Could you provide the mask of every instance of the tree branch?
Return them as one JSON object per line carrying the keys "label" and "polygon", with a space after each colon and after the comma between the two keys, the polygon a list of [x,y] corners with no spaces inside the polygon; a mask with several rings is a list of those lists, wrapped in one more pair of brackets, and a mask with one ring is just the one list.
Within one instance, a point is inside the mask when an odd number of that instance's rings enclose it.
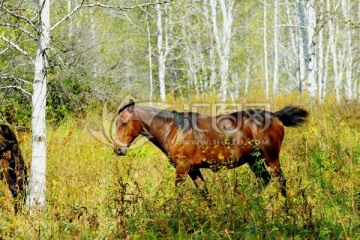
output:
{"label": "tree branch", "polygon": [[13,88],[19,90],[28,95],[31,96],[31,93],[30,93],[24,89],[18,86],[6,86],[4,87],[0,87],[0,91],[2,89],[8,89]]}
{"label": "tree branch", "polygon": [[61,19],[58,21],[51,27],[50,31],[54,30],[57,27],[63,22],[70,18],[74,13],[75,13],[83,6],[84,0],[81,3],[70,12]]}
{"label": "tree branch", "polygon": [[0,55],[4,54],[9,48],[8,46],[6,47],[0,51]]}
{"label": "tree branch", "polygon": [[171,3],[172,0],[163,0],[165,1],[161,1],[152,3],[153,2],[148,3],[140,4],[132,6],[126,7],[127,6],[115,5],[108,5],[100,3],[95,3],[91,4],[83,5],[83,7],[98,7],[112,9],[117,9],[121,11],[131,10],[131,9],[147,7],[147,6],[151,6],[164,4]]}
{"label": "tree branch", "polygon": [[0,72],[0,79],[10,79],[16,81],[17,83],[22,82],[26,84],[32,85],[32,83],[24,79],[16,77],[12,75],[6,74],[1,74]]}
{"label": "tree branch", "polygon": [[30,58],[28,53],[23,49],[19,46],[10,40],[5,37],[1,36],[0,35],[0,39],[6,42],[13,48],[17,50],[27,57],[31,60],[31,58]]}
{"label": "tree branch", "polygon": [[56,51],[55,49],[50,47],[50,51],[52,51],[57,58],[58,58],[61,63],[62,64],[54,64],[50,66],[60,66],[61,70],[63,65],[64,67],[65,65],[65,63],[61,57]]}
{"label": "tree branch", "polygon": [[23,20],[31,26],[36,30],[38,30],[37,26],[35,25],[34,24],[31,20],[23,16],[17,14],[11,11],[4,6],[3,4],[4,3],[0,4],[0,8],[1,8],[6,12],[12,16],[19,19]]}
{"label": "tree branch", "polygon": [[80,8],[85,7],[98,7],[110,9],[117,9],[121,11],[131,10],[131,9],[147,7],[147,6],[151,6],[159,4],[162,4],[171,3],[172,0],[166,0],[158,2],[152,3],[147,3],[131,6],[129,7],[117,5],[108,5],[100,3],[96,3],[88,4],[84,5],[84,0],[81,3],[70,12],[61,19],[54,24],[51,28],[51,31],[58,27],[60,24],[68,19],[80,9]]}
{"label": "tree branch", "polygon": [[11,27],[17,29],[26,34],[30,36],[31,38],[36,39],[37,39],[37,37],[29,31],[14,24],[7,23],[1,22],[0,21],[0,26],[4,26]]}

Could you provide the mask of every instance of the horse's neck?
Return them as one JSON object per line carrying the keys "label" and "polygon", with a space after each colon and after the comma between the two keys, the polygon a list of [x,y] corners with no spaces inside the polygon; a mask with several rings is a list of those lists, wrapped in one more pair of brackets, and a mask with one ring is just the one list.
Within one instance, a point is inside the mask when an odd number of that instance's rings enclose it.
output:
{"label": "horse's neck", "polygon": [[161,149],[163,150],[164,148],[164,144],[166,140],[167,134],[168,129],[164,126],[172,121],[169,119],[163,118],[159,116],[160,111],[156,109],[138,107],[137,109],[136,107],[136,114],[137,116],[141,121],[143,125],[143,130],[142,134],[146,137]]}

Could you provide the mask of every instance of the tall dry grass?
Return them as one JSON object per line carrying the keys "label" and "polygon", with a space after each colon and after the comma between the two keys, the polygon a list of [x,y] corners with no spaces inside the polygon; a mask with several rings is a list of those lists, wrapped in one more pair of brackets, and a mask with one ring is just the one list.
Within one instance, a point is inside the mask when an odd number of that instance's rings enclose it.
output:
{"label": "tall dry grass", "polygon": [[[287,128],[281,152],[281,162],[287,182],[288,198],[284,199],[279,193],[276,180],[263,190],[246,164],[234,170],[225,170],[215,174],[209,170],[203,171],[215,207],[209,209],[189,179],[180,190],[182,194],[180,199],[174,187],[174,170],[164,155],[149,142],[129,152],[126,157],[119,157],[114,154],[111,148],[96,140],[86,129],[86,120],[73,117],[57,127],[48,127],[47,192],[47,211],[38,215],[14,214],[11,204],[11,199],[4,183],[0,182],[0,238],[5,239],[356,239],[360,238],[360,112],[357,104],[348,104],[340,107],[330,100],[322,106],[311,106],[308,100],[292,96],[286,96],[278,99],[270,105],[274,111],[288,104],[302,105],[310,111],[310,118],[306,125],[296,128]],[[29,165],[31,146],[29,134],[21,134],[19,138],[25,159]],[[216,102],[216,98],[208,97],[205,99],[188,98],[187,103]],[[170,98],[169,103],[173,104],[175,109],[181,109],[183,101]],[[247,98],[247,103],[262,102],[255,98]]]}

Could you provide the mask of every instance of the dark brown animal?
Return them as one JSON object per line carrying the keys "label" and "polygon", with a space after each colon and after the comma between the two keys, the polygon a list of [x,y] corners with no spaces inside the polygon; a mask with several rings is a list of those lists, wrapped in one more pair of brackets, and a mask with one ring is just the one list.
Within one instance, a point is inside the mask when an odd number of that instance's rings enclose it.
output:
{"label": "dark brown animal", "polygon": [[[281,184],[281,194],[286,197],[286,182],[281,169],[279,159],[279,154],[284,134],[284,126],[297,126],[305,122],[308,115],[307,111],[297,107],[288,106],[274,113],[262,110],[254,109],[215,116],[205,116],[191,112],[182,112],[160,110],[148,107],[138,106],[131,100],[128,104],[119,110],[116,123],[118,141],[115,145],[115,152],[121,156],[125,155],[129,146],[138,135],[143,135],[166,154],[176,169],[176,186],[184,181],[184,176],[189,175],[197,187],[201,189],[204,195],[208,195],[200,168],[209,168],[213,171],[217,171],[223,168],[234,168],[247,163],[258,178],[262,179],[265,186],[273,176],[278,177]],[[270,173],[266,167],[270,168]]]}
{"label": "dark brown animal", "polygon": [[6,182],[13,197],[15,202],[14,207],[16,212],[18,212],[25,200],[26,194],[27,173],[27,169],[22,156],[19,146],[18,142],[14,133],[8,125],[2,124],[0,126],[0,173],[2,177]]}

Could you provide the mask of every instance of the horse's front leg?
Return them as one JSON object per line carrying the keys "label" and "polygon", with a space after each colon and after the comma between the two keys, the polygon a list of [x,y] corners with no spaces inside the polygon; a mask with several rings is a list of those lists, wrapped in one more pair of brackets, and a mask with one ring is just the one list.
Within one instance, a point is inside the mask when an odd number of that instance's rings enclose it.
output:
{"label": "horse's front leg", "polygon": [[209,198],[209,193],[207,187],[206,187],[204,179],[198,167],[194,167],[190,169],[189,174],[195,185],[200,190],[203,197],[207,202],[209,207],[212,207],[213,205],[213,204],[210,197]]}
{"label": "horse's front leg", "polygon": [[204,179],[201,173],[199,168],[195,167],[191,169],[188,174],[190,174],[189,175],[193,181],[196,187],[201,190],[202,195],[206,198],[207,198],[209,193],[208,194],[208,189],[206,188]]}
{"label": "horse's front leg", "polygon": [[177,194],[179,199],[182,199],[183,197],[183,193],[182,188],[180,188],[184,183],[186,179],[186,175],[188,174],[190,167],[189,169],[188,163],[187,165],[185,161],[175,161],[175,164],[174,164],[176,171],[175,185]]}

